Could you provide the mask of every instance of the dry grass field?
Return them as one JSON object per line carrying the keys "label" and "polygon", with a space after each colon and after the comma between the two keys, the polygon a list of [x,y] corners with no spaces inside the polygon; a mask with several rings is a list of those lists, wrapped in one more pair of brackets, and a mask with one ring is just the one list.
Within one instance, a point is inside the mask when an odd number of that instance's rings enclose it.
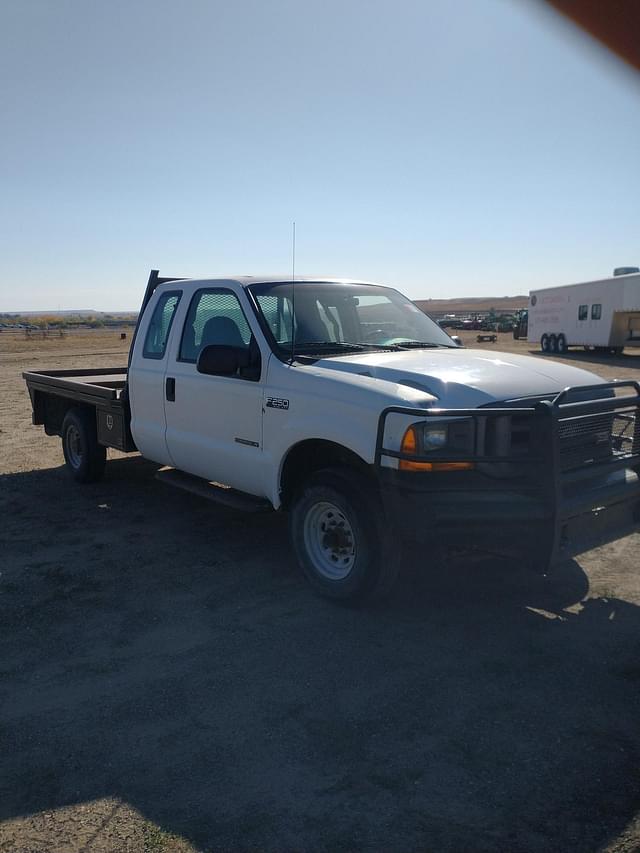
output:
{"label": "dry grass field", "polygon": [[[153,464],[112,452],[104,481],[84,488],[69,481],[58,442],[31,425],[29,399],[20,373],[25,369],[124,365],[128,346],[116,332],[99,330],[45,341],[0,333],[0,853],[185,853],[189,851],[541,851],[630,853],[640,849],[640,535],[632,536],[567,563],[548,578],[533,576],[512,560],[451,550],[408,554],[399,586],[389,602],[355,611],[314,598],[293,565],[282,516],[247,517],[168,489],[153,480]],[[614,358],[577,353],[568,357],[605,377],[640,378],[640,353]],[[485,349],[528,351],[528,345],[503,335]]]}
{"label": "dry grass field", "polygon": [[471,298],[436,299],[416,300],[416,304],[425,312],[429,314],[435,313],[438,317],[446,313],[453,313],[459,318],[479,312],[485,312],[493,310],[498,314],[503,313],[508,314],[526,308],[528,304],[528,295],[507,297]]}

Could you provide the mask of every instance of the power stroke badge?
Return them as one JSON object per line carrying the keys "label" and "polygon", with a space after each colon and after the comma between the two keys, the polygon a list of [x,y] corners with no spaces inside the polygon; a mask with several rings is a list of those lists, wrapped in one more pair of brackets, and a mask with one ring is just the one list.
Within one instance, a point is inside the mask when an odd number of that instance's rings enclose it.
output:
{"label": "power stroke badge", "polygon": [[273,409],[289,410],[289,400],[284,398],[267,397],[266,403],[266,407],[275,408]]}

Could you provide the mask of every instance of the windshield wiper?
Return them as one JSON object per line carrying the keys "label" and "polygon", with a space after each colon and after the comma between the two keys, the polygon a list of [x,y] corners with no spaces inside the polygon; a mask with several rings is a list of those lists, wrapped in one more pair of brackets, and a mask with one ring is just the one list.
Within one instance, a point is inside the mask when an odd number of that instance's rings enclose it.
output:
{"label": "windshield wiper", "polygon": [[295,342],[295,351],[303,349],[307,350],[308,349],[314,351],[327,349],[331,350],[332,349],[339,350],[343,349],[355,351],[359,351],[367,348],[367,346],[362,344],[334,341],[304,341],[304,342]]}
{"label": "windshield wiper", "polygon": [[400,351],[404,347],[396,344],[355,343],[351,342],[329,341],[306,341],[295,344],[295,353],[299,352],[303,354],[311,352],[359,352],[369,350],[381,350]]}
{"label": "windshield wiper", "polygon": [[451,348],[450,345],[434,343],[430,342],[425,342],[413,340],[408,340],[396,344],[397,347],[402,348],[441,348],[439,347],[447,348]]}

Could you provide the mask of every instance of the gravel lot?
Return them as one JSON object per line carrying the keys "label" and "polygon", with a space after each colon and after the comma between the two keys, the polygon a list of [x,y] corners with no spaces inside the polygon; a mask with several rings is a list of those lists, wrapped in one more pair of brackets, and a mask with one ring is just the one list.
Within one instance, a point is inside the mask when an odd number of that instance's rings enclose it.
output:
{"label": "gravel lot", "polygon": [[[104,482],[83,488],[72,483],[63,471],[60,443],[31,425],[28,395],[20,375],[27,368],[112,366],[126,362],[126,346],[115,332],[97,331],[64,339],[30,340],[0,334],[0,852],[43,853],[224,850],[299,851],[639,851],[640,845],[640,536],[635,535],[563,565],[551,579],[534,578],[513,561],[452,551],[409,555],[397,590],[388,603],[354,611],[315,598],[298,574],[288,548],[283,517],[246,517],[156,484],[151,463],[113,453]],[[615,359],[577,354],[570,357],[606,377],[640,377],[640,353]],[[499,343],[485,348],[527,351],[528,345],[501,334]]]}

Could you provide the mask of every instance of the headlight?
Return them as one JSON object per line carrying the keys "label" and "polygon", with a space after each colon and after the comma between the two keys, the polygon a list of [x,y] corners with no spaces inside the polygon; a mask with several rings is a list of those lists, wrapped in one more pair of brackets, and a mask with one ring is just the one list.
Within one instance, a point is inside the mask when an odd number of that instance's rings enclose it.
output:
{"label": "headlight", "polygon": [[423,426],[423,450],[427,452],[443,449],[447,445],[448,437],[448,430],[446,426],[428,425]]}
{"label": "headlight", "polygon": [[428,422],[413,426],[419,428],[422,441],[418,443],[418,452],[428,454],[440,451],[446,451],[447,455],[456,455],[460,454],[471,455],[474,451],[474,426],[471,418],[453,418],[453,419]]}
{"label": "headlight", "polygon": [[[442,419],[414,424],[407,429],[404,435],[401,447],[402,453],[415,459],[399,461],[399,470],[429,471],[442,470],[467,470],[474,467],[474,463],[468,460],[473,455],[475,448],[474,424],[471,418],[453,418],[446,420]],[[417,461],[414,457],[423,457],[424,461]],[[448,459],[448,462],[438,462],[437,459]]]}

